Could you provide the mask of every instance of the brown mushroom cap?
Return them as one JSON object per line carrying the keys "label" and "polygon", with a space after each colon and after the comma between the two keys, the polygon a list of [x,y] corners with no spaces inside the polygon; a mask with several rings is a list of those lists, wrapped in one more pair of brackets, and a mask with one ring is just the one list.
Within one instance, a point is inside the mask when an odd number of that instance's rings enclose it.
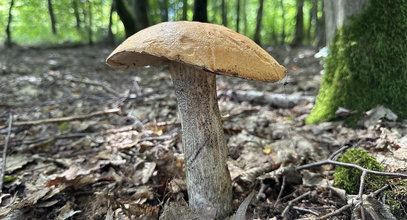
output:
{"label": "brown mushroom cap", "polygon": [[172,61],[188,64],[218,74],[226,75],[256,80],[268,81],[275,82],[285,77],[286,69],[278,63],[275,59],[259,46],[247,37],[223,26],[212,24],[196,22],[181,21],[177,22],[165,22],[149,27],[138,32],[127,39],[112,52],[107,59],[107,64],[113,67],[127,68],[150,65],[165,65]]}

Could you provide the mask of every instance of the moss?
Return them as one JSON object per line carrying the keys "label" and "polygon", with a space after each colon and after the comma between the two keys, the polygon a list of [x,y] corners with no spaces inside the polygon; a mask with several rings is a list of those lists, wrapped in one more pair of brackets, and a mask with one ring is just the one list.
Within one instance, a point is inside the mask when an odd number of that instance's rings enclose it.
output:
{"label": "moss", "polygon": [[[357,194],[359,190],[360,182],[360,177],[363,172],[353,168],[347,168],[340,166],[336,166],[335,170],[334,179],[334,186],[345,189],[348,194]],[[371,155],[365,150],[357,148],[353,148],[348,150],[343,154],[341,156],[339,160],[341,162],[356,164],[368,169],[379,171],[385,171],[382,165]],[[378,189],[384,185],[387,178],[383,176],[371,175],[367,174],[365,181],[364,193],[368,193]]]}
{"label": "moss", "polygon": [[390,1],[370,0],[363,12],[351,18],[350,24],[337,30],[333,41],[330,46],[330,52],[326,60],[326,66],[316,104],[306,122],[311,123],[333,119],[338,106],[359,112],[359,116],[365,111],[378,105],[382,105],[393,110],[400,118],[407,118],[407,67],[407,0],[394,0]]}
{"label": "moss", "polygon": [[401,181],[400,183],[390,188],[392,189],[387,191],[385,193],[385,203],[389,206],[392,213],[397,219],[407,219],[407,181]]}

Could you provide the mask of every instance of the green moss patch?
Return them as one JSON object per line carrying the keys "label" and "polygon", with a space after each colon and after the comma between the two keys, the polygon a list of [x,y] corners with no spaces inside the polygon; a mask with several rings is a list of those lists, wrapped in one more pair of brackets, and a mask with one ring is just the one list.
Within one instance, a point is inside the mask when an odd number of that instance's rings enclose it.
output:
{"label": "green moss patch", "polygon": [[358,111],[361,117],[361,113],[378,105],[382,105],[392,110],[401,118],[407,118],[407,0],[393,0],[389,1],[375,0],[370,0],[364,11],[352,18],[350,24],[336,31],[335,37],[330,46],[330,52],[326,60],[326,66],[316,104],[306,122],[311,123],[329,120],[335,118],[335,111],[340,107]]}
{"label": "green moss patch", "polygon": [[[348,194],[357,194],[359,191],[360,182],[360,178],[362,171],[352,168],[348,168],[340,166],[335,166],[334,182],[334,186],[340,188],[345,189]],[[378,171],[384,171],[383,167],[376,159],[376,158],[369,154],[366,150],[357,148],[351,148],[341,155],[339,159],[340,162],[356,164],[367,169]],[[386,182],[386,177],[382,176],[373,175],[367,174],[365,181],[364,193],[368,193],[378,189],[383,186]]]}

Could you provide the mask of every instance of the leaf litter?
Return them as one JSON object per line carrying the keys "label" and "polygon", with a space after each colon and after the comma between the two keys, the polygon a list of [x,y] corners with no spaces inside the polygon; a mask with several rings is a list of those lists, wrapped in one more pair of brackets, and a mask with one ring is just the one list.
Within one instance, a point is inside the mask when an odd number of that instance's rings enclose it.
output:
{"label": "leaf litter", "polygon": [[[5,219],[157,219],[160,215],[164,219],[179,218],[180,213],[188,216],[212,219],[216,211],[211,209],[192,212],[185,208],[187,204],[187,195],[183,169],[184,161],[182,152],[180,124],[177,116],[176,101],[168,69],[164,67],[148,67],[125,71],[109,69],[103,62],[112,48],[85,47],[58,49],[24,48],[6,49],[0,56],[2,79],[0,83],[0,126],[7,124],[8,113],[12,112],[15,122],[41,122],[13,127],[7,159],[6,177],[0,202],[0,216]],[[340,189],[332,187],[332,166],[325,166],[296,173],[294,167],[307,163],[322,160],[343,145],[358,146],[368,150],[391,172],[407,172],[407,122],[398,120],[390,110],[380,106],[369,111],[359,123],[363,127],[349,128],[339,121],[307,125],[303,122],[312,108],[319,86],[322,68],[313,48],[286,49],[288,48],[267,48],[290,70],[286,82],[273,84],[218,76],[218,96],[230,153],[228,164],[233,179],[235,219],[281,219],[283,214],[289,219],[302,219],[319,217],[335,211],[346,204],[349,196]],[[358,215],[348,209],[330,219],[350,219]],[[42,123],[45,119],[71,117],[64,122]],[[349,110],[340,108],[337,117],[345,117],[353,113]],[[375,199],[366,201],[372,207],[386,208]],[[3,147],[7,129],[2,126],[0,142]],[[118,108],[120,112],[95,115],[91,114]],[[289,202],[301,197],[295,204]],[[181,212],[174,212],[174,207]]]}

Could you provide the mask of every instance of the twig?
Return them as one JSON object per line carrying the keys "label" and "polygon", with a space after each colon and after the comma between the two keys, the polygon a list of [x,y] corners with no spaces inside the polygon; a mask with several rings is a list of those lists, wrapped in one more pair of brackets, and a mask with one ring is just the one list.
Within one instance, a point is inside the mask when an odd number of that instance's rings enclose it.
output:
{"label": "twig", "polygon": [[[348,146],[344,146],[330,155],[327,160],[322,161],[304,165],[298,167],[297,170],[307,169],[318,166],[327,165],[325,164],[337,165],[345,167],[354,168],[359,170],[362,171],[362,175],[360,177],[360,183],[358,195],[359,203],[356,205],[360,205],[361,211],[361,216],[362,220],[365,220],[365,214],[363,204],[363,191],[365,183],[366,175],[368,174],[372,174],[382,176],[387,176],[391,178],[400,178],[407,179],[407,174],[397,173],[383,172],[367,169],[355,164],[341,162],[333,160],[333,158],[344,151],[350,147]],[[325,220],[325,216],[329,216],[327,217],[333,216],[334,213],[337,214],[349,207],[351,206],[347,205],[334,212],[320,218]]]}
{"label": "twig", "polygon": [[282,182],[281,186],[280,191],[276,200],[273,206],[275,208],[278,203],[280,202],[282,194],[284,190],[286,182],[286,176],[283,176],[282,178]]}
{"label": "twig", "polygon": [[96,86],[102,87],[103,89],[117,97],[121,97],[122,95],[118,92],[111,88],[107,85],[103,83],[97,82],[96,81],[84,80],[73,78],[65,78],[68,80],[72,82],[74,82],[86,84]]}
{"label": "twig", "polygon": [[296,210],[307,213],[310,213],[317,216],[320,214],[318,212],[308,209],[296,206],[293,206],[293,209]]}
{"label": "twig", "polygon": [[288,212],[293,205],[297,202],[301,200],[307,196],[310,195],[311,192],[307,192],[294,199],[290,201],[289,202],[285,209],[283,210],[282,215],[283,217],[287,217]]}
{"label": "twig", "polygon": [[298,167],[297,170],[309,169],[310,168],[325,165],[329,164],[333,165],[337,165],[345,167],[354,168],[359,170],[363,172],[366,171],[368,175],[369,174],[372,174],[382,176],[387,176],[391,178],[407,178],[407,174],[398,173],[384,172],[376,171],[364,168],[358,165],[354,164],[341,162],[328,159],[323,161],[322,161],[304,165]]}
{"label": "twig", "polygon": [[[56,123],[69,121],[78,120],[82,120],[102,115],[115,113],[119,113],[121,109],[117,108],[113,108],[115,109],[110,109],[102,111],[99,111],[83,115],[70,116],[57,118],[43,119],[44,120],[27,121],[17,122],[13,123],[13,126],[20,126],[27,125],[31,126],[36,125],[48,123]],[[0,126],[0,129],[6,128],[4,124],[3,126]]]}
{"label": "twig", "polygon": [[10,139],[11,133],[12,124],[13,118],[12,114],[10,111],[8,127],[8,132],[6,137],[4,146],[3,150],[2,159],[2,167],[0,175],[0,193],[2,193],[3,182],[6,169],[6,160],[8,144]]}
{"label": "twig", "polygon": [[375,197],[379,195],[381,193],[391,187],[389,186],[391,185],[386,184],[388,185],[386,185],[379,189],[371,193],[370,194],[371,197]]}
{"label": "twig", "polygon": [[365,182],[365,178],[367,174],[367,171],[363,171],[361,176],[360,177],[360,184],[359,191],[358,195],[360,203],[359,202],[361,213],[361,219],[364,220],[365,220],[365,213],[363,203],[363,190]]}
{"label": "twig", "polygon": [[317,219],[319,220],[329,219],[333,216],[337,215],[341,213],[345,210],[352,207],[353,204],[348,204],[344,206],[343,206],[335,211],[320,217],[320,218]]}
{"label": "twig", "polygon": [[333,160],[336,158],[334,157],[341,153],[345,151],[350,148],[352,147],[349,145],[347,145],[340,148],[340,149],[334,152],[330,155],[328,159]]}

